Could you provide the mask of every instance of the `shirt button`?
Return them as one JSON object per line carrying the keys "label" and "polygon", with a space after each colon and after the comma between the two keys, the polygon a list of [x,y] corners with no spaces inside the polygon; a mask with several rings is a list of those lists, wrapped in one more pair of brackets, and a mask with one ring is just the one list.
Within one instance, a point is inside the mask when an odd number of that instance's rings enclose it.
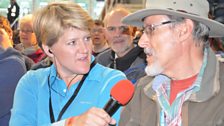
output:
{"label": "shirt button", "polygon": [[66,91],[68,90],[64,89],[63,92],[66,93]]}

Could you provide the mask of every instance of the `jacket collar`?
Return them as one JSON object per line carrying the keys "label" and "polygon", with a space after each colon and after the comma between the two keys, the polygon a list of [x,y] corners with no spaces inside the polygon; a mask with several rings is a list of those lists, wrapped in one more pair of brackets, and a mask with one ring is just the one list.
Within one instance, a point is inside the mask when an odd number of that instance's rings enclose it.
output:
{"label": "jacket collar", "polygon": [[[197,102],[203,102],[209,99],[213,96],[218,93],[220,89],[219,72],[219,64],[218,59],[217,61],[215,54],[211,51],[213,50],[209,50],[208,55],[208,62],[206,67],[205,70],[202,81],[201,86],[199,91],[195,93],[193,93],[189,99],[190,101]],[[151,82],[144,87],[144,92],[147,96],[153,100],[156,100],[156,93],[152,88],[152,82]]]}

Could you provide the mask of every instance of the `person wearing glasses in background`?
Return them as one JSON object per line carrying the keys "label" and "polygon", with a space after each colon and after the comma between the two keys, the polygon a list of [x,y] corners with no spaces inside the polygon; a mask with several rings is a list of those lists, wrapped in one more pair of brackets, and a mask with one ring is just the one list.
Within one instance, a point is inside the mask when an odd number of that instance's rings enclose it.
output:
{"label": "person wearing glasses in background", "polygon": [[107,41],[105,37],[105,33],[104,24],[101,20],[94,20],[94,26],[91,31],[92,36],[93,48],[93,54],[95,57],[99,54],[107,50],[108,48],[109,50],[109,47],[107,43]]}
{"label": "person wearing glasses in background", "polygon": [[33,31],[32,20],[33,17],[31,14],[27,15],[26,15],[19,20],[19,34],[20,42],[22,42],[14,47],[19,50],[24,54],[30,58],[36,63],[40,61],[44,58],[45,58],[45,54],[44,53],[38,45],[37,42],[35,34]]}
{"label": "person wearing glasses in background", "polygon": [[108,67],[120,70],[125,73],[128,79],[134,83],[140,78],[144,76],[146,74],[145,73],[144,69],[146,65],[145,56],[143,49],[133,43],[134,33],[134,28],[130,26],[126,25],[121,22],[122,18],[128,15],[130,12],[124,8],[120,6],[119,6],[115,8],[114,8],[111,12],[107,14],[104,20],[105,28],[106,38],[108,42],[110,49],[102,53],[96,57],[96,61],[101,64]]}
{"label": "person wearing glasses in background", "polygon": [[48,57],[50,57],[53,63],[50,67],[33,70],[28,71],[20,80],[16,89],[15,94],[10,122],[10,126],[48,126],[52,125],[59,126],[103,126],[111,124],[115,124],[115,119],[117,123],[120,116],[120,110],[118,111],[111,117],[102,109],[110,98],[110,90],[118,81],[126,79],[126,76],[120,71],[105,67],[95,62],[92,53],[91,29],[93,25],[93,21],[86,11],[80,6],[72,2],[54,2],[38,10],[34,14],[33,25],[33,29],[37,37],[38,43]]}
{"label": "person wearing glasses in background", "polygon": [[[209,5],[207,0],[147,0],[146,5],[146,9],[140,10],[124,18],[123,23],[136,26],[143,27],[143,34],[139,41],[139,46],[143,48],[147,56],[147,65],[146,70],[147,76],[138,81],[136,90],[133,98],[122,112],[119,126],[224,126],[224,64],[218,61],[214,53],[209,46],[209,37],[224,37],[224,25],[208,18]],[[150,76],[155,76],[152,82]]]}

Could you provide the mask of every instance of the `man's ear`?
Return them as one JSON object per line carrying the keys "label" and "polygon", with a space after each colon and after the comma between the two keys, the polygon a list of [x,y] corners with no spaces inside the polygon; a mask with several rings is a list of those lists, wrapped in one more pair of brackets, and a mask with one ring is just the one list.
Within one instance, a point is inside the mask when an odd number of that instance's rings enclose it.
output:
{"label": "man's ear", "polygon": [[180,25],[178,28],[178,35],[180,42],[182,42],[189,38],[192,34],[193,28],[194,26],[193,21],[189,19],[185,19],[185,22],[181,24]]}
{"label": "man's ear", "polygon": [[46,55],[50,57],[54,57],[54,55],[52,51],[49,46],[42,44],[42,47]]}

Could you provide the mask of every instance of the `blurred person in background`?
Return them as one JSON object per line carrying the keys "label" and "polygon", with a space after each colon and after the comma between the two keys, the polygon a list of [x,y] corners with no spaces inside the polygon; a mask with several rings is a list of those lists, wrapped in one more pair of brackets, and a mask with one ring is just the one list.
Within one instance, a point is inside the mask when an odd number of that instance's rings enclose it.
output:
{"label": "blurred person in background", "polygon": [[142,34],[142,29],[138,28],[136,28],[135,35],[134,36],[133,43],[137,45]]}
{"label": "blurred person in background", "polygon": [[16,30],[18,26],[18,19],[20,11],[20,8],[16,1],[17,0],[10,0],[10,5],[8,7],[7,14],[7,18],[10,23],[13,30]]}
{"label": "blurred person in background", "polygon": [[[19,29],[15,29],[17,30],[13,30],[13,39],[12,37],[13,41],[15,50],[16,49],[20,51],[21,49],[19,48],[21,48],[19,44],[21,44],[19,34]],[[17,45],[19,45],[18,49],[17,49]]]}
{"label": "blurred person in background", "polygon": [[[133,98],[122,112],[119,126],[224,126],[224,120],[224,64],[218,61],[214,53],[209,46],[209,37],[224,37],[224,25],[208,18],[209,5],[207,0],[146,0],[146,9],[140,10],[124,18],[123,23],[136,26],[143,27],[143,34],[139,41],[139,46],[143,48],[146,54],[147,65],[146,70],[147,76],[138,81],[136,90]],[[155,78],[151,81],[151,76]]]}
{"label": "blurred person in background", "polygon": [[13,103],[13,98],[15,89],[20,78],[25,74],[26,70],[25,61],[21,53],[16,50],[12,48],[13,43],[12,40],[12,31],[9,24],[8,20],[4,17],[0,15],[0,93],[1,91],[0,100],[0,126],[9,126],[9,121],[11,113],[10,111],[12,107]]}
{"label": "blurred person in background", "polygon": [[33,25],[33,29],[37,37],[38,44],[51,59],[53,63],[50,67],[28,71],[20,80],[16,89],[11,119],[10,120],[10,126],[23,126],[27,125],[36,126],[50,125],[61,126],[103,126],[116,123],[115,120],[118,121],[120,116],[120,110],[118,111],[111,117],[102,109],[110,98],[110,90],[117,82],[126,78],[122,72],[105,67],[95,62],[92,53],[91,29],[93,26],[93,21],[86,11],[77,4],[68,1],[66,2],[54,2],[38,10],[34,14]]}
{"label": "blurred person in background", "polygon": [[116,7],[111,12],[107,14],[104,20],[105,28],[106,38],[108,42],[110,49],[102,53],[97,56],[97,62],[105,66],[116,69],[120,70],[125,73],[128,79],[134,83],[140,78],[144,76],[146,74],[145,73],[144,69],[146,65],[145,56],[143,49],[133,43],[134,29],[132,26],[126,25],[121,22],[122,18],[128,15],[130,12],[124,8],[120,6]]}
{"label": "blurred person in background", "polygon": [[96,56],[101,53],[107,50],[108,48],[109,50],[109,47],[106,40],[105,35],[105,31],[103,22],[100,20],[94,20],[94,25],[91,31],[92,36],[93,48],[93,55]]}
{"label": "blurred person in background", "polygon": [[[224,24],[224,0],[208,0],[209,4],[210,11],[209,12],[209,18],[210,18],[219,22],[223,24]],[[220,38],[210,38],[210,44],[211,48],[215,51],[217,58],[222,62],[224,62],[224,37]]]}
{"label": "blurred person in background", "polygon": [[13,47],[14,42],[13,41],[13,32],[10,26],[10,24],[7,19],[6,17],[0,15],[1,27],[1,45],[3,49],[8,50],[9,55],[10,53],[14,54],[19,55],[20,58],[22,55],[22,59],[24,60],[26,66],[26,70],[29,70],[32,66],[35,63],[30,58],[22,54],[22,53],[15,49]]}
{"label": "blurred person in background", "polygon": [[24,54],[30,58],[36,63],[40,61],[44,58],[45,58],[45,55],[41,48],[38,46],[36,36],[34,32],[33,31],[33,27],[32,20],[33,16],[30,14],[28,15],[26,15],[19,20],[19,34],[20,42],[22,42],[15,47],[18,49]]}

